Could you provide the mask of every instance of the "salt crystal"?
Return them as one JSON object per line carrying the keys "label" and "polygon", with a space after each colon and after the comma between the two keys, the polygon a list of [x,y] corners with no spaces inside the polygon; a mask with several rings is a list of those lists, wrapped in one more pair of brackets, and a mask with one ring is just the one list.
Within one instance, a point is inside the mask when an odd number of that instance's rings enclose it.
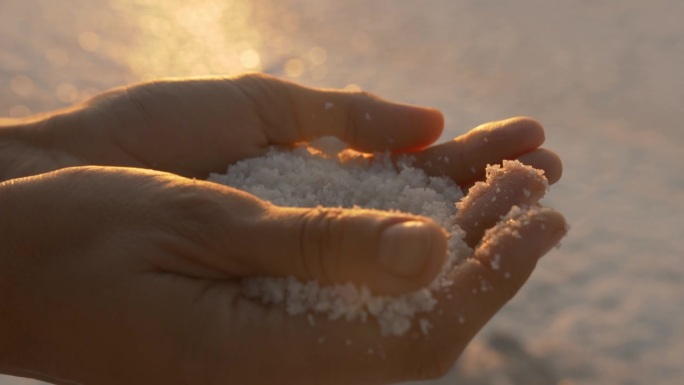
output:
{"label": "salt crystal", "polygon": [[325,109],[328,110],[334,107],[334,103],[330,102],[326,102],[324,106]]}
{"label": "salt crystal", "polygon": [[501,255],[496,253],[490,262],[490,265],[493,270],[498,270],[500,267]]}
{"label": "salt crystal", "polygon": [[432,325],[429,320],[425,319],[426,318],[421,318],[419,321],[420,326],[421,330],[424,335],[427,335],[429,330],[432,328]]}
{"label": "salt crystal", "polygon": [[371,114],[368,112],[366,112],[365,115],[365,119],[369,121],[372,120]]}

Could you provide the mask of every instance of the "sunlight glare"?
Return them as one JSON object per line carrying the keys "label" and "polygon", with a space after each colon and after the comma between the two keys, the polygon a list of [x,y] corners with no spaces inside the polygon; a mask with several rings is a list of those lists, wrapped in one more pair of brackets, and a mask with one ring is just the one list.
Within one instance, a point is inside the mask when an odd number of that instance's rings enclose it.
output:
{"label": "sunlight glare", "polygon": [[160,77],[196,75],[232,75],[246,70],[261,71],[263,60],[259,50],[262,48],[261,35],[252,20],[252,4],[246,0],[194,0],[190,1],[178,0],[161,1],[145,0],[109,0],[114,8],[127,11],[131,16],[130,20],[141,33],[131,40],[132,47],[122,48],[123,60],[140,79],[150,79]]}

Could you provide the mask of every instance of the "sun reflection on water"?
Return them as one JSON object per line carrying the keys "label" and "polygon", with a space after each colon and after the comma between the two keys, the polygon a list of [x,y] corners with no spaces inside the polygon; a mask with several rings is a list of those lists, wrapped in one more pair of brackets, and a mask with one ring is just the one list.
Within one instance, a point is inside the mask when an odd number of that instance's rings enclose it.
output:
{"label": "sun reflection on water", "polygon": [[[339,34],[340,41],[325,39],[331,32],[322,26],[319,19],[287,3],[269,0],[75,0],[62,7],[48,0],[33,0],[32,6],[11,1],[3,6],[17,17],[2,19],[6,22],[0,26],[0,35],[7,38],[0,41],[0,53],[4,66],[0,72],[0,81],[3,76],[5,88],[0,90],[0,116],[19,117],[80,102],[98,93],[114,87],[157,78],[214,75],[229,76],[247,72],[265,72],[311,85],[328,86],[329,68],[338,60],[336,44],[344,46],[349,39],[354,47],[363,46],[364,40]],[[16,50],[11,41],[22,39],[22,19],[35,27],[25,49]]]}
{"label": "sun reflection on water", "polygon": [[131,16],[130,22],[139,30],[139,34],[133,41],[133,47],[128,47],[121,58],[140,79],[147,79],[164,76],[221,74],[233,74],[247,70],[258,71],[262,69],[261,57],[259,53],[262,45],[261,35],[252,20],[252,5],[246,0],[219,1],[209,0],[196,0],[192,1],[172,0],[162,2],[153,0],[108,0],[112,8]]}

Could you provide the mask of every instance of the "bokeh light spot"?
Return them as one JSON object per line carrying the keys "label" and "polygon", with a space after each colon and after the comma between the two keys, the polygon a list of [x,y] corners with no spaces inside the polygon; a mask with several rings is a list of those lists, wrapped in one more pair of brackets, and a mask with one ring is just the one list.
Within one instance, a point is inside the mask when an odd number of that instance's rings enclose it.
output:
{"label": "bokeh light spot", "polygon": [[15,105],[9,109],[9,116],[12,118],[22,118],[31,115],[31,111],[27,106],[23,105]]}
{"label": "bokeh light spot", "polygon": [[303,60],[296,58],[287,61],[284,66],[284,72],[288,77],[297,78],[301,77],[304,72],[306,68]]}
{"label": "bokeh light spot", "polygon": [[88,31],[89,32],[84,32],[80,34],[78,38],[79,44],[83,50],[90,52],[94,52],[99,48],[100,44],[100,39],[98,35],[94,32]]}
{"label": "bokeh light spot", "polygon": [[311,48],[308,54],[308,57],[311,63],[315,65],[320,65],[326,62],[327,58],[327,52],[324,47],[317,46],[312,48]]}
{"label": "bokeh light spot", "polygon": [[245,69],[255,69],[259,67],[261,62],[259,53],[255,50],[250,48],[244,51],[240,54],[240,61],[242,65]]}
{"label": "bokeh light spot", "polygon": [[362,91],[362,89],[359,85],[353,83],[346,85],[344,88],[344,90],[352,92],[357,92]]}
{"label": "bokeh light spot", "polygon": [[30,95],[33,91],[34,86],[32,79],[23,75],[19,75],[12,78],[10,82],[10,87],[14,93],[20,96],[26,96]]}

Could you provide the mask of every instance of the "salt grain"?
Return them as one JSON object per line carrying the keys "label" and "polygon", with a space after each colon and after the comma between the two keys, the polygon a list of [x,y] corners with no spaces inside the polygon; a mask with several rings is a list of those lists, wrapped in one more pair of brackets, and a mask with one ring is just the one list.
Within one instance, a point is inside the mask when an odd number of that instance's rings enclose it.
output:
{"label": "salt grain", "polygon": [[498,270],[500,267],[501,255],[496,253],[490,262],[490,265],[493,270]]}
{"label": "salt grain", "polygon": [[419,321],[420,328],[423,334],[426,335],[427,335],[429,331],[432,327],[432,325],[430,321],[424,318],[421,318]]}

